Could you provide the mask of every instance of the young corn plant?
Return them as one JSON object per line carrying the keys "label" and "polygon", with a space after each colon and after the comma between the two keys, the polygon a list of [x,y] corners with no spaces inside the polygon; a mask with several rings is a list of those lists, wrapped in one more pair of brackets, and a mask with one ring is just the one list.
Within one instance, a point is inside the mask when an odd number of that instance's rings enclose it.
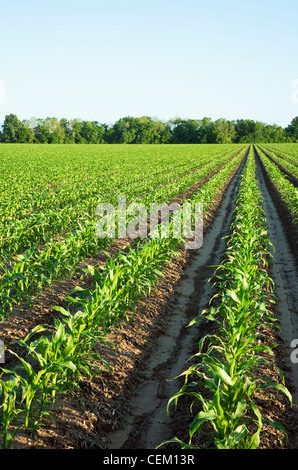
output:
{"label": "young corn plant", "polygon": [[[1,380],[0,385],[0,395],[2,399],[1,412],[1,422],[0,434],[2,437],[2,449],[10,449],[13,441],[20,427],[15,425],[13,432],[10,428],[12,424],[15,419],[23,410],[19,407],[18,402],[18,397],[20,385],[21,376],[11,375],[9,379]],[[11,372],[4,369],[2,370],[1,379],[5,373]]]}
{"label": "young corn plant", "polygon": [[59,366],[47,367],[37,370],[33,367],[30,360],[27,361],[11,351],[19,360],[21,364],[10,372],[20,379],[20,385],[21,397],[18,402],[18,405],[22,410],[25,417],[24,422],[25,428],[35,436],[41,424],[41,418],[44,416],[50,416],[47,408],[49,399],[55,388],[52,381],[53,377],[56,377],[60,369]]}

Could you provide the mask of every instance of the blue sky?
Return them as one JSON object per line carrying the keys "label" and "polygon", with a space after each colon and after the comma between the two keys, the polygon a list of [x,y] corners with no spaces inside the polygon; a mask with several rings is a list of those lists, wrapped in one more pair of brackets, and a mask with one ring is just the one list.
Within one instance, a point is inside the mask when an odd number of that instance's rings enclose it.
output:
{"label": "blue sky", "polygon": [[178,0],[123,1],[81,0],[24,1],[16,0],[14,2],[0,1],[0,83],[5,86],[4,102],[0,102],[0,123],[8,113],[17,114],[20,119],[39,117],[77,118],[112,123],[121,117],[146,115],[165,120],[178,116],[183,118],[222,117],[229,119],[247,118],[286,126],[298,113],[298,103],[290,98],[295,89],[290,84],[298,78],[298,0],[243,0],[239,1],[225,0]]}

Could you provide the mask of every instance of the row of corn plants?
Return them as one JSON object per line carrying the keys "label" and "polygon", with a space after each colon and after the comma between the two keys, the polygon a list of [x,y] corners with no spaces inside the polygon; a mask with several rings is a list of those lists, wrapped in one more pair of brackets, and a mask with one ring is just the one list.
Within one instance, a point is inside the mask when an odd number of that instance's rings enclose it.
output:
{"label": "row of corn plants", "polygon": [[[44,418],[50,416],[49,405],[53,406],[57,393],[75,392],[78,388],[81,380],[91,379],[94,374],[100,374],[103,366],[109,369],[109,365],[95,351],[95,345],[101,341],[108,342],[107,335],[135,305],[139,298],[145,295],[154,285],[160,275],[160,271],[178,251],[177,245],[170,238],[166,244],[157,239],[150,243],[146,242],[135,249],[131,248],[127,253],[118,252],[115,259],[110,259],[105,266],[91,269],[95,285],[91,299],[85,297],[86,292],[80,292],[82,298],[69,296],[68,301],[78,307],[75,312],[58,307],[52,307],[61,314],[54,321],[54,325],[38,325],[23,339],[18,340],[7,346],[5,353],[17,357],[17,365],[10,369],[2,368],[0,391],[2,400],[2,425],[0,429],[3,448],[10,448],[13,440],[20,426],[31,433],[36,434]],[[21,349],[24,354],[16,354],[15,349]]]}
{"label": "row of corn plants", "polygon": [[199,325],[203,321],[214,322],[215,330],[201,339],[198,345],[198,351],[192,358],[192,365],[181,374],[184,382],[180,390],[169,399],[168,410],[173,401],[177,407],[179,399],[183,396],[190,396],[192,412],[195,416],[189,427],[189,442],[184,442],[176,436],[160,445],[173,442],[185,449],[198,449],[198,439],[203,431],[207,432],[209,447],[221,449],[254,449],[259,446],[262,427],[264,422],[269,423],[277,429],[286,432],[279,423],[265,420],[261,413],[256,400],[258,392],[274,387],[287,395],[291,402],[291,395],[285,386],[282,372],[278,370],[280,381],[276,383],[258,376],[258,367],[268,362],[272,368],[274,362],[267,358],[273,356],[273,349],[260,341],[263,326],[276,327],[275,321],[270,312],[270,307],[274,302],[274,284],[267,271],[270,252],[262,201],[255,174],[255,163],[251,149],[237,195],[234,213],[224,261],[216,267],[213,279],[216,293],[210,302],[210,306],[189,324]]}
{"label": "row of corn plants", "polygon": [[285,174],[278,168],[276,164],[269,159],[259,147],[257,152],[268,176],[273,185],[276,189],[287,206],[293,218],[294,223],[298,223],[298,189],[290,182]]}
{"label": "row of corn plants", "polygon": [[[51,416],[50,410],[54,404],[57,394],[75,392],[78,388],[81,380],[89,379],[95,374],[100,374],[103,367],[109,369],[109,364],[95,352],[95,345],[101,341],[108,342],[108,333],[123,320],[128,320],[128,313],[133,311],[139,299],[149,293],[162,274],[162,268],[175,256],[179,254],[182,240],[173,238],[141,240],[136,248],[130,247],[125,251],[117,253],[114,258],[109,257],[105,265],[98,267],[88,267],[83,274],[91,274],[93,281],[91,288],[83,290],[78,287],[69,293],[66,299],[68,303],[68,308],[52,307],[60,313],[54,320],[54,325],[41,325],[33,329],[26,337],[7,346],[6,352],[16,357],[17,365],[10,369],[3,368],[1,377],[2,419],[1,432],[3,448],[10,448],[20,427],[36,435],[45,418]],[[243,156],[239,155],[236,160],[231,161],[205,184],[194,196],[194,202],[205,202],[204,211],[208,210],[227,178],[240,162]],[[16,348],[23,351],[22,354],[14,352]]]}
{"label": "row of corn plants", "polygon": [[[50,285],[56,279],[71,272],[78,263],[88,257],[92,257],[97,253],[106,249],[108,245],[112,243],[113,239],[98,239],[95,233],[96,219],[94,206],[94,215],[87,214],[76,220],[76,228],[66,236],[56,240],[51,240],[41,248],[34,246],[13,258],[3,256],[0,265],[0,317],[2,318],[13,311],[14,306],[26,300],[42,291],[45,285]],[[190,186],[201,179],[205,178],[211,172],[218,167],[219,162],[226,163],[229,158],[225,156],[222,161],[217,159],[202,165],[199,170],[178,179],[153,191],[149,194],[145,193],[139,199],[147,206],[153,202],[168,202],[185,191]],[[244,149],[236,158],[243,156]]]}
{"label": "row of corn plants", "polygon": [[[18,204],[9,207],[5,206],[7,213],[7,218],[2,219],[0,226],[0,239],[2,238],[0,245],[1,254],[7,258],[20,254],[34,246],[47,245],[59,238],[65,238],[77,229],[79,223],[83,225],[89,218],[94,218],[95,208],[100,201],[116,203],[116,189],[120,184],[127,198],[141,198],[145,195],[152,192],[152,182],[143,182],[142,173],[134,172],[133,176],[127,177],[125,182],[118,177],[109,181],[105,181],[100,178],[90,187],[87,183],[80,191],[76,190],[74,195],[71,187],[66,190],[67,198],[59,191],[53,191],[45,197],[42,192],[36,195],[36,200],[30,201],[31,213],[21,218],[17,217]],[[197,179],[197,175],[189,175],[187,170],[192,169],[193,163],[189,168],[185,167],[184,174],[174,169],[166,173],[160,169],[151,168],[150,175],[154,182],[154,192],[161,191],[165,187],[175,186],[177,180],[185,180],[185,185],[191,184],[191,178]],[[209,156],[202,156],[196,163],[196,171],[211,162]],[[35,206],[40,199],[47,201],[47,208],[42,205]]]}
{"label": "row of corn plants", "polygon": [[291,161],[290,161],[282,156],[278,155],[274,152],[267,148],[263,146],[261,148],[263,153],[269,157],[273,163],[276,163],[282,167],[281,169],[298,178],[298,166]]}
{"label": "row of corn plants", "polygon": [[[115,196],[119,187],[123,188],[123,192],[128,196],[135,198],[152,191],[152,181],[154,181],[154,190],[169,184],[178,179],[183,178],[191,177],[191,173],[208,163],[223,160],[233,153],[230,152],[217,155],[212,158],[213,152],[209,151],[205,154],[193,156],[188,159],[186,154],[176,165],[168,164],[166,170],[162,159],[153,162],[149,165],[142,161],[140,167],[132,170],[126,161],[122,168],[116,169],[112,164],[104,171],[96,172],[96,177],[84,176],[78,179],[75,170],[65,172],[63,167],[57,169],[62,173],[60,177],[54,173],[46,174],[46,179],[38,167],[36,174],[29,173],[28,177],[22,181],[22,175],[18,175],[16,184],[6,185],[0,201],[0,253],[8,255],[19,254],[37,244],[45,244],[52,238],[75,229],[77,223],[85,214],[94,215],[94,209],[101,199],[115,204]],[[113,174],[108,178],[109,170]],[[67,181],[61,180],[63,176]],[[12,166],[11,171],[15,170]]]}
{"label": "row of corn plants", "polygon": [[[89,267],[83,270],[85,275],[89,274],[93,280],[91,287],[83,290],[79,287],[74,288],[67,297],[70,305],[75,304],[77,308],[94,310],[95,309],[101,310],[103,318],[108,318],[108,312],[113,312],[113,323],[118,316],[122,318],[130,302],[127,302],[124,291],[134,285],[136,296],[142,287],[142,282],[136,284],[134,274],[138,272],[138,268],[144,261],[144,249],[148,250],[148,246],[154,246],[158,247],[164,245],[167,252],[172,255],[178,252],[183,241],[182,238],[175,238],[172,219],[170,214],[169,229],[169,239],[160,238],[157,246],[154,237],[148,244],[142,245],[142,256],[139,255],[135,256],[134,263],[130,258],[131,254],[136,252],[131,250],[128,255],[123,251],[116,255],[115,259],[109,257],[103,268]],[[230,162],[198,189],[190,198],[185,201],[191,205],[191,213],[195,213],[195,205],[199,203],[203,204],[204,217],[208,217],[208,214],[218,195],[227,180],[243,159],[243,153],[234,160]],[[129,263],[129,275],[131,279],[126,279],[121,272],[122,266]],[[151,276],[149,277],[143,293],[150,291]],[[119,270],[116,276],[114,270],[118,265]],[[191,222],[191,229],[194,230],[194,219]],[[181,219],[182,226],[184,225],[183,214],[182,212]],[[105,333],[109,330],[110,325],[108,322],[108,329],[104,328]],[[157,237],[161,236],[161,230],[158,231]],[[161,275],[161,271],[156,271]],[[119,308],[121,304],[124,308]],[[119,259],[121,263],[119,266]]]}
{"label": "row of corn plants", "polygon": [[272,144],[262,144],[261,147],[266,149],[268,152],[268,150],[277,155],[280,159],[285,160],[297,166],[298,164],[298,148],[297,143],[285,143],[281,144],[273,143],[275,144],[270,143]]}

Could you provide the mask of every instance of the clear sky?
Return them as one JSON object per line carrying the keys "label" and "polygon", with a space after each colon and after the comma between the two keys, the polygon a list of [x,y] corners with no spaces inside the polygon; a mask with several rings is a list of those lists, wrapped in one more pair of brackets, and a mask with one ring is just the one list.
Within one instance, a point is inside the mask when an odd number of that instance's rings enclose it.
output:
{"label": "clear sky", "polygon": [[150,116],[165,120],[177,117],[199,119],[203,117],[235,119],[246,118],[286,127],[298,112],[298,83],[298,0],[205,0],[109,0],[26,0],[0,1],[0,89],[0,123],[6,114],[14,113],[21,119],[53,117],[76,118],[111,123],[124,116]]}

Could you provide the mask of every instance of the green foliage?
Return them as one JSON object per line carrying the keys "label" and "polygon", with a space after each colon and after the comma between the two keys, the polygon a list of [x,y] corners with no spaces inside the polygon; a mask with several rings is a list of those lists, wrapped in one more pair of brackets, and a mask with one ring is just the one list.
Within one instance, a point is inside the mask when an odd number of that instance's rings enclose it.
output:
{"label": "green foliage", "polygon": [[275,163],[276,161],[290,173],[290,174],[298,176],[297,167],[295,164],[295,157],[293,156],[282,158],[280,158],[274,154],[270,153],[273,155],[273,161],[268,158],[260,147],[258,151],[261,161],[264,166],[269,178],[277,190],[280,194],[283,200],[287,206],[292,216],[293,222],[297,224],[298,222],[298,191],[297,187],[292,184],[289,180],[287,175],[281,171]]}
{"label": "green foliage", "polygon": [[[0,300],[3,315],[11,310],[14,304],[28,297],[58,276],[75,268],[78,261],[104,249],[111,240],[104,240],[100,245],[94,234],[94,212],[97,201],[109,198],[115,204],[120,186],[130,199],[144,202],[148,208],[151,202],[170,201],[220,167],[188,200],[192,205],[202,201],[206,216],[226,181],[247,152],[247,146],[206,146],[201,147],[206,154],[198,155],[197,146],[169,146],[163,156],[160,145],[158,155],[145,147],[139,155],[135,149],[128,156],[121,145],[112,163],[102,157],[99,168],[106,169],[93,180],[95,155],[93,147],[85,153],[85,173],[71,151],[70,161],[66,155],[56,175],[54,169],[57,156],[45,160],[47,171],[54,171],[53,185],[58,189],[48,188],[42,172],[43,165],[37,148],[36,160],[29,160],[18,175],[3,165],[3,174],[7,171],[12,179],[10,185],[4,178],[0,190],[2,195],[0,229],[9,236],[0,243],[4,259],[1,265]],[[213,428],[213,443],[216,448],[258,448],[264,420],[256,404],[255,395],[259,390],[274,387],[291,398],[280,373],[280,383],[260,381],[255,376],[258,365],[265,363],[264,353],[272,354],[271,350],[258,341],[261,325],[274,326],[274,321],[269,308],[274,302],[273,283],[267,273],[270,242],[268,238],[260,194],[255,176],[255,163],[251,149],[239,188],[225,260],[216,270],[213,278],[217,289],[215,305],[195,318],[191,324],[199,323],[204,317],[220,326],[220,334],[208,335],[200,342],[198,352],[193,358],[196,362],[182,374],[185,381],[180,391],[171,398],[176,404],[182,395],[192,396],[195,415],[189,427],[189,443],[183,443],[177,438],[171,439],[185,449],[196,448],[192,443],[196,435],[208,423]],[[50,418],[57,394],[77,391],[83,381],[102,373],[103,368],[110,370],[109,365],[96,351],[96,344],[107,341],[107,336],[115,326],[129,320],[129,314],[134,312],[138,301],[150,293],[162,275],[162,270],[179,252],[182,239],[148,238],[109,257],[104,265],[85,268],[83,274],[91,277],[89,289],[74,288],[66,298],[67,308],[53,307],[59,314],[51,325],[41,325],[33,329],[25,338],[10,345],[7,351],[15,356],[17,364],[11,370],[2,369],[0,390],[2,415],[1,432],[3,448],[10,448],[20,425],[35,435],[46,418]],[[286,181],[272,162],[268,173],[275,181]],[[13,146],[17,167],[21,162],[19,146]],[[36,163],[40,170],[38,183],[33,177]],[[268,422],[277,429],[287,433],[278,422]],[[136,155],[143,163],[137,172]],[[15,345],[23,351],[21,355],[13,351]],[[17,224],[10,233],[6,228]],[[14,191],[22,186],[26,191]],[[36,248],[42,240],[45,246]]]}
{"label": "green foliage", "polygon": [[[136,247],[131,247],[117,253],[113,258],[107,255],[107,262],[102,266],[88,267],[83,271],[83,275],[89,275],[92,281],[90,288],[83,290],[78,287],[72,290],[65,299],[68,303],[67,309],[60,307],[53,307],[60,315],[54,319],[54,325],[40,325],[33,329],[26,337],[11,344],[6,350],[15,356],[17,363],[11,370],[2,369],[2,379],[0,391],[2,402],[2,447],[9,448],[20,426],[35,435],[44,423],[44,418],[50,418],[57,394],[77,391],[82,381],[91,379],[94,374],[101,374],[103,368],[110,370],[109,365],[96,351],[96,345],[100,342],[108,342],[107,336],[115,326],[129,319],[129,312],[134,313],[137,302],[151,292],[155,285],[162,275],[162,270],[179,252],[182,240],[178,238],[151,238],[140,240]],[[178,164],[166,177],[169,185],[159,184],[150,199],[146,193],[141,199],[148,204],[153,200],[170,200],[188,188],[190,184],[207,175],[222,164],[224,166],[202,186],[202,190],[195,193],[192,202],[201,202],[205,199],[205,211],[209,209],[224,182],[243,157],[247,149],[236,146],[222,156],[223,146],[214,161],[210,162],[210,154],[202,158],[200,167],[196,151],[183,162],[183,172]],[[6,271],[6,279],[2,286],[2,302],[7,302],[6,307],[12,305],[8,302],[18,298],[18,293],[24,294],[31,283],[39,273],[43,272],[47,279],[54,276],[56,255],[61,261],[61,266],[65,268],[68,259],[74,266],[77,252],[82,249],[86,256],[83,240],[79,232],[69,238],[69,245],[65,243],[50,245],[50,249],[42,251],[37,255],[35,246]],[[81,229],[85,236],[84,240],[89,239],[85,232],[92,234],[95,227],[86,223]],[[161,170],[162,176],[161,182],[165,182],[163,164]],[[136,194],[136,185],[132,186],[132,194]],[[15,345],[23,354],[15,353]],[[219,151],[213,148],[211,154],[215,155]],[[12,289],[16,289],[14,297],[10,294]],[[144,192],[143,177],[140,185]],[[159,170],[156,174],[156,182],[159,177]],[[43,253],[43,264],[39,257]],[[238,154],[231,159],[237,149]],[[145,176],[142,170],[139,176]],[[8,268],[4,263],[2,269]],[[186,170],[185,163],[190,166]]]}
{"label": "green foliage", "polygon": [[166,122],[147,116],[135,117],[127,116],[122,118],[110,125],[93,121],[88,121],[76,119],[68,120],[64,118],[59,120],[55,117],[48,117],[44,119],[33,118],[29,120],[20,121],[15,115],[11,114],[5,117],[2,132],[0,132],[0,142],[7,143],[39,143],[60,144],[64,143],[73,144],[160,144],[195,144],[214,143],[225,144],[229,143],[288,142],[298,142],[298,117],[294,118],[289,126],[283,128],[275,124],[271,125],[247,119],[241,119],[233,121],[222,118],[214,121],[206,116],[202,119],[186,119],[176,118]]}
{"label": "green foliage", "polygon": [[[47,147],[30,145],[30,159],[22,146],[5,146],[4,157],[0,162],[0,166],[3,178],[0,185],[0,253],[2,258],[0,264],[0,315],[3,317],[12,311],[13,307],[37,294],[59,277],[71,273],[78,262],[103,250],[112,242],[111,238],[97,239],[95,232],[97,220],[96,207],[100,201],[110,202],[117,208],[119,189],[126,195],[128,204],[132,200],[143,202],[146,206],[149,214],[151,202],[169,202],[222,164],[226,163],[235,153],[242,149],[240,145],[211,147],[203,145],[200,156],[194,146],[183,148],[174,146],[168,147],[160,146],[157,155],[152,147],[127,149],[127,146],[119,146],[113,153],[113,161],[110,158],[112,146],[96,147],[91,145],[84,153],[84,166],[82,167],[79,147],[68,147],[68,152],[61,150],[61,146]],[[61,162],[59,155],[64,155]]]}
{"label": "green foliage", "polygon": [[298,116],[296,116],[296,117],[292,119],[291,123],[286,129],[287,135],[290,137],[288,138],[294,142],[298,142]]}

